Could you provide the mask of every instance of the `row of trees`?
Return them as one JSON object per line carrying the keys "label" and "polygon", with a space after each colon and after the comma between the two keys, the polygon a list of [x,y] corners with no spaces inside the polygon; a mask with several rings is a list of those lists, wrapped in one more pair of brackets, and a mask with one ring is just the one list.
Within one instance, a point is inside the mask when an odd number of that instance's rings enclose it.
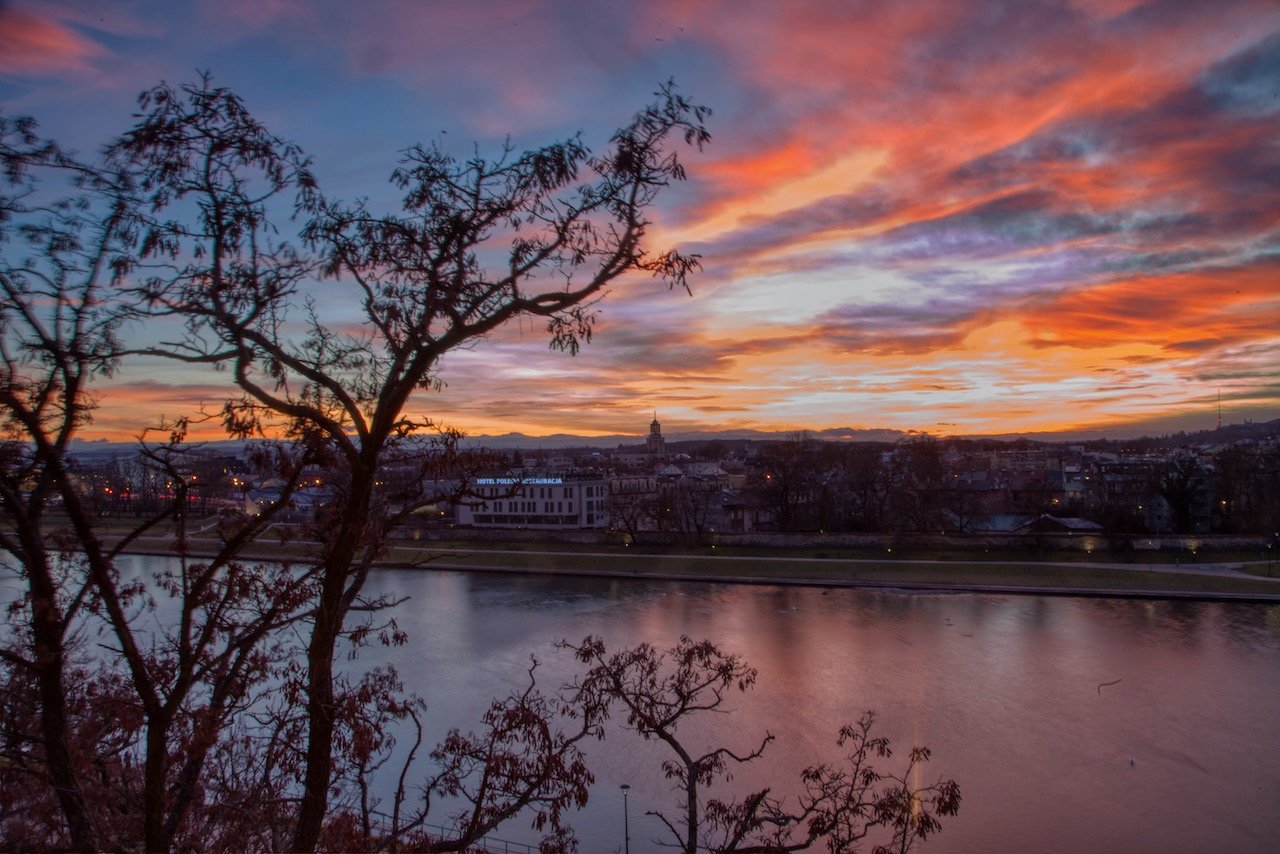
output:
{"label": "row of trees", "polygon": [[1077,515],[1099,522],[1113,532],[1138,534],[1151,531],[1273,534],[1280,523],[1280,453],[1274,445],[1244,442],[1229,445],[1205,456],[1184,448],[1157,459],[1124,460],[1092,469],[1083,495],[1068,498],[1062,480],[1052,481],[1046,468],[1039,479],[1016,488],[1001,487],[992,476],[979,483],[969,482],[968,473],[988,468],[985,459],[976,469],[972,450],[928,436],[889,445],[861,445],[813,441],[801,435],[764,446],[757,457],[745,492],[775,519],[778,530],[972,532],[994,513]]}
{"label": "row of trees", "polygon": [[[683,642],[666,656],[646,647],[610,659],[593,639],[573,648],[587,668],[577,683],[549,696],[534,685],[492,705],[477,734],[452,733],[430,753],[435,769],[412,804],[408,778],[421,739],[401,749],[399,785],[390,805],[375,802],[371,781],[390,766],[396,731],[421,732],[423,701],[406,695],[392,670],[349,675],[334,664],[366,643],[408,641],[363,588],[393,529],[419,505],[468,496],[471,477],[493,461],[458,450],[458,433],[408,411],[410,398],[439,385],[439,358],[520,317],[542,318],[552,346],[572,353],[592,334],[593,306],[613,281],[641,274],[684,289],[697,258],[645,249],[648,212],[662,188],[685,177],[675,144],[704,145],[706,111],[667,86],[596,155],[577,137],[534,150],[459,160],[438,148],[411,147],[391,176],[403,195],[400,212],[384,213],[322,195],[304,152],[259,125],[236,95],[205,78],[178,89],[163,84],[143,94],[136,124],[90,161],[39,137],[33,121],[0,116],[0,292],[1,547],[14,557],[18,584],[0,646],[0,831],[7,847],[297,850],[425,847],[459,851],[516,813],[528,810],[552,850],[572,847],[564,810],[585,800],[591,778],[577,745],[602,733],[610,709],[677,694],[666,732],[684,715],[716,707],[730,681],[746,688],[745,666],[713,648]],[[139,522],[128,529],[103,529],[68,451],[96,405],[95,383],[145,358],[218,368],[230,384],[223,407],[143,429],[140,482],[165,485],[165,499],[138,505]],[[917,793],[900,778],[871,777],[858,765],[859,799],[841,801],[843,772],[820,767],[801,807],[787,816],[810,827],[786,845],[793,851],[852,827],[893,827],[904,848],[959,806],[953,783]],[[282,499],[259,514],[225,508],[209,530],[213,554],[193,559],[187,515],[200,464],[186,436],[195,419],[219,421],[229,437],[282,436],[251,458],[246,480],[271,483]],[[723,767],[710,759],[674,779],[694,790],[680,842],[684,850],[780,850],[762,834],[780,826],[783,807],[765,793],[749,808],[697,800],[696,791]],[[245,546],[264,537],[307,473],[319,472],[337,498],[318,507],[300,532],[308,557],[291,565],[246,564]],[[140,536],[159,530],[173,535],[174,567],[143,578],[122,572],[118,559]],[[428,841],[422,829],[433,796],[463,803],[452,842]],[[329,279],[347,290],[361,323],[327,315],[312,291]],[[881,743],[856,727],[843,736],[858,756],[880,754]],[[698,816],[717,828],[736,815],[733,835],[709,842]],[[281,214],[291,214],[297,240],[281,240]],[[423,491],[440,482],[453,484],[448,496]]]}

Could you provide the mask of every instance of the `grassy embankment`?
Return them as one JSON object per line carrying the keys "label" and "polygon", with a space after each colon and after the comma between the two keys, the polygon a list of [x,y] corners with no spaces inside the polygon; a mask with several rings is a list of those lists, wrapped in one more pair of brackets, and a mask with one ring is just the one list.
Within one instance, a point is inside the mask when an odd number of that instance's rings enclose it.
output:
{"label": "grassy embankment", "polygon": [[[1054,552],[1035,558],[1020,550],[978,552],[969,548],[929,552],[896,546],[893,551],[809,548],[793,549],[732,549],[720,547],[660,548],[536,543],[418,542],[401,539],[389,552],[384,561],[388,566],[572,574],[814,584],[1016,589],[1061,591],[1148,592],[1155,594],[1280,596],[1280,567],[1260,560],[1257,552],[1202,552],[1198,554]],[[305,543],[283,542],[274,537],[260,539],[245,556],[266,559],[305,559],[310,548]],[[131,550],[158,553],[171,552],[172,543],[160,530]],[[104,535],[124,533],[122,526],[106,524]],[[196,537],[190,542],[194,551],[210,544]],[[1256,578],[1236,572],[1205,572],[1214,569],[1244,570]]]}
{"label": "grassy embankment", "polygon": [[536,546],[496,549],[464,545],[445,548],[443,544],[429,548],[398,547],[388,559],[397,564],[444,568],[508,569],[609,575],[675,577],[706,580],[729,579],[763,582],[778,581],[841,585],[853,584],[955,587],[984,587],[1068,590],[1143,591],[1200,594],[1267,594],[1280,598],[1280,579],[1252,578],[1223,574],[1202,574],[1156,564],[1115,564],[997,559],[917,559],[913,557],[806,557],[775,551],[764,554],[717,555],[713,553],[641,552],[615,547],[590,553],[563,550],[558,546],[539,551]]}

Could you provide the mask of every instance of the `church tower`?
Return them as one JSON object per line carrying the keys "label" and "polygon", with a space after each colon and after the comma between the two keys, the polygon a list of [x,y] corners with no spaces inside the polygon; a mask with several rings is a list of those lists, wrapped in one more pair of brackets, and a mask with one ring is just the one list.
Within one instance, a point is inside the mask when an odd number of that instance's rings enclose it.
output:
{"label": "church tower", "polygon": [[665,454],[665,440],[661,434],[661,427],[656,415],[655,411],[653,420],[650,425],[650,429],[649,434],[646,440],[646,452],[651,455],[657,456],[661,456]]}

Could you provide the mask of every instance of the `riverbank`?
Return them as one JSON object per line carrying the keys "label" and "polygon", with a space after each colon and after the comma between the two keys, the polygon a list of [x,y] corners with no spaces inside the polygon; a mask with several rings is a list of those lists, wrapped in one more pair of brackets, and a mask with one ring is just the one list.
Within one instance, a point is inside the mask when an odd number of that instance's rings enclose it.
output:
{"label": "riverbank", "polygon": [[[501,548],[469,543],[421,543],[407,541],[394,544],[379,562],[379,567],[445,571],[461,571],[747,584],[874,588],[918,591],[1208,600],[1280,604],[1280,577],[1268,577],[1266,561],[1229,560],[1191,564],[1159,563],[977,559],[945,560],[896,557],[798,556],[783,554],[717,554],[713,546],[704,553],[669,551],[642,551],[624,546],[548,550],[529,543],[509,544]],[[306,561],[312,548],[307,543],[258,541],[244,555],[253,559]],[[173,541],[163,536],[138,539],[129,551],[146,554],[173,554]],[[194,555],[211,553],[217,542],[196,537],[187,541]]]}

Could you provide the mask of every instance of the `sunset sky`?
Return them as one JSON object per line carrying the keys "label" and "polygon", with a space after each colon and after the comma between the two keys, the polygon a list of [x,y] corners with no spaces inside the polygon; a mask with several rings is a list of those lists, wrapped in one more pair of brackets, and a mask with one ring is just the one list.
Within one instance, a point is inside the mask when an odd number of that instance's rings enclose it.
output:
{"label": "sunset sky", "polygon": [[[539,323],[514,326],[443,363],[446,390],[416,398],[413,408],[472,433],[640,433],[656,409],[666,430],[892,428],[961,435],[1085,429],[1108,434],[1213,427],[1220,394],[1226,422],[1280,417],[1280,2],[1140,2],[1126,0],[837,2],[646,0],[642,2],[305,2],[301,0],[218,0],[214,2],[0,2],[0,106],[7,115],[34,115],[47,135],[89,153],[128,127],[137,92],[162,80],[186,83],[203,69],[240,94],[260,121],[310,152],[324,192],[393,209],[397,195],[386,179],[401,150],[416,142],[437,143],[460,154],[547,143],[579,130],[597,148],[671,77],[683,93],[713,109],[711,146],[686,158],[691,181],[669,193],[656,213],[651,245],[702,254],[691,298],[641,279],[618,283],[605,302],[595,340],[574,359],[548,349]],[[177,416],[226,398],[225,374],[152,364],[135,366],[101,389],[102,407],[85,436],[130,437],[159,415]]]}

